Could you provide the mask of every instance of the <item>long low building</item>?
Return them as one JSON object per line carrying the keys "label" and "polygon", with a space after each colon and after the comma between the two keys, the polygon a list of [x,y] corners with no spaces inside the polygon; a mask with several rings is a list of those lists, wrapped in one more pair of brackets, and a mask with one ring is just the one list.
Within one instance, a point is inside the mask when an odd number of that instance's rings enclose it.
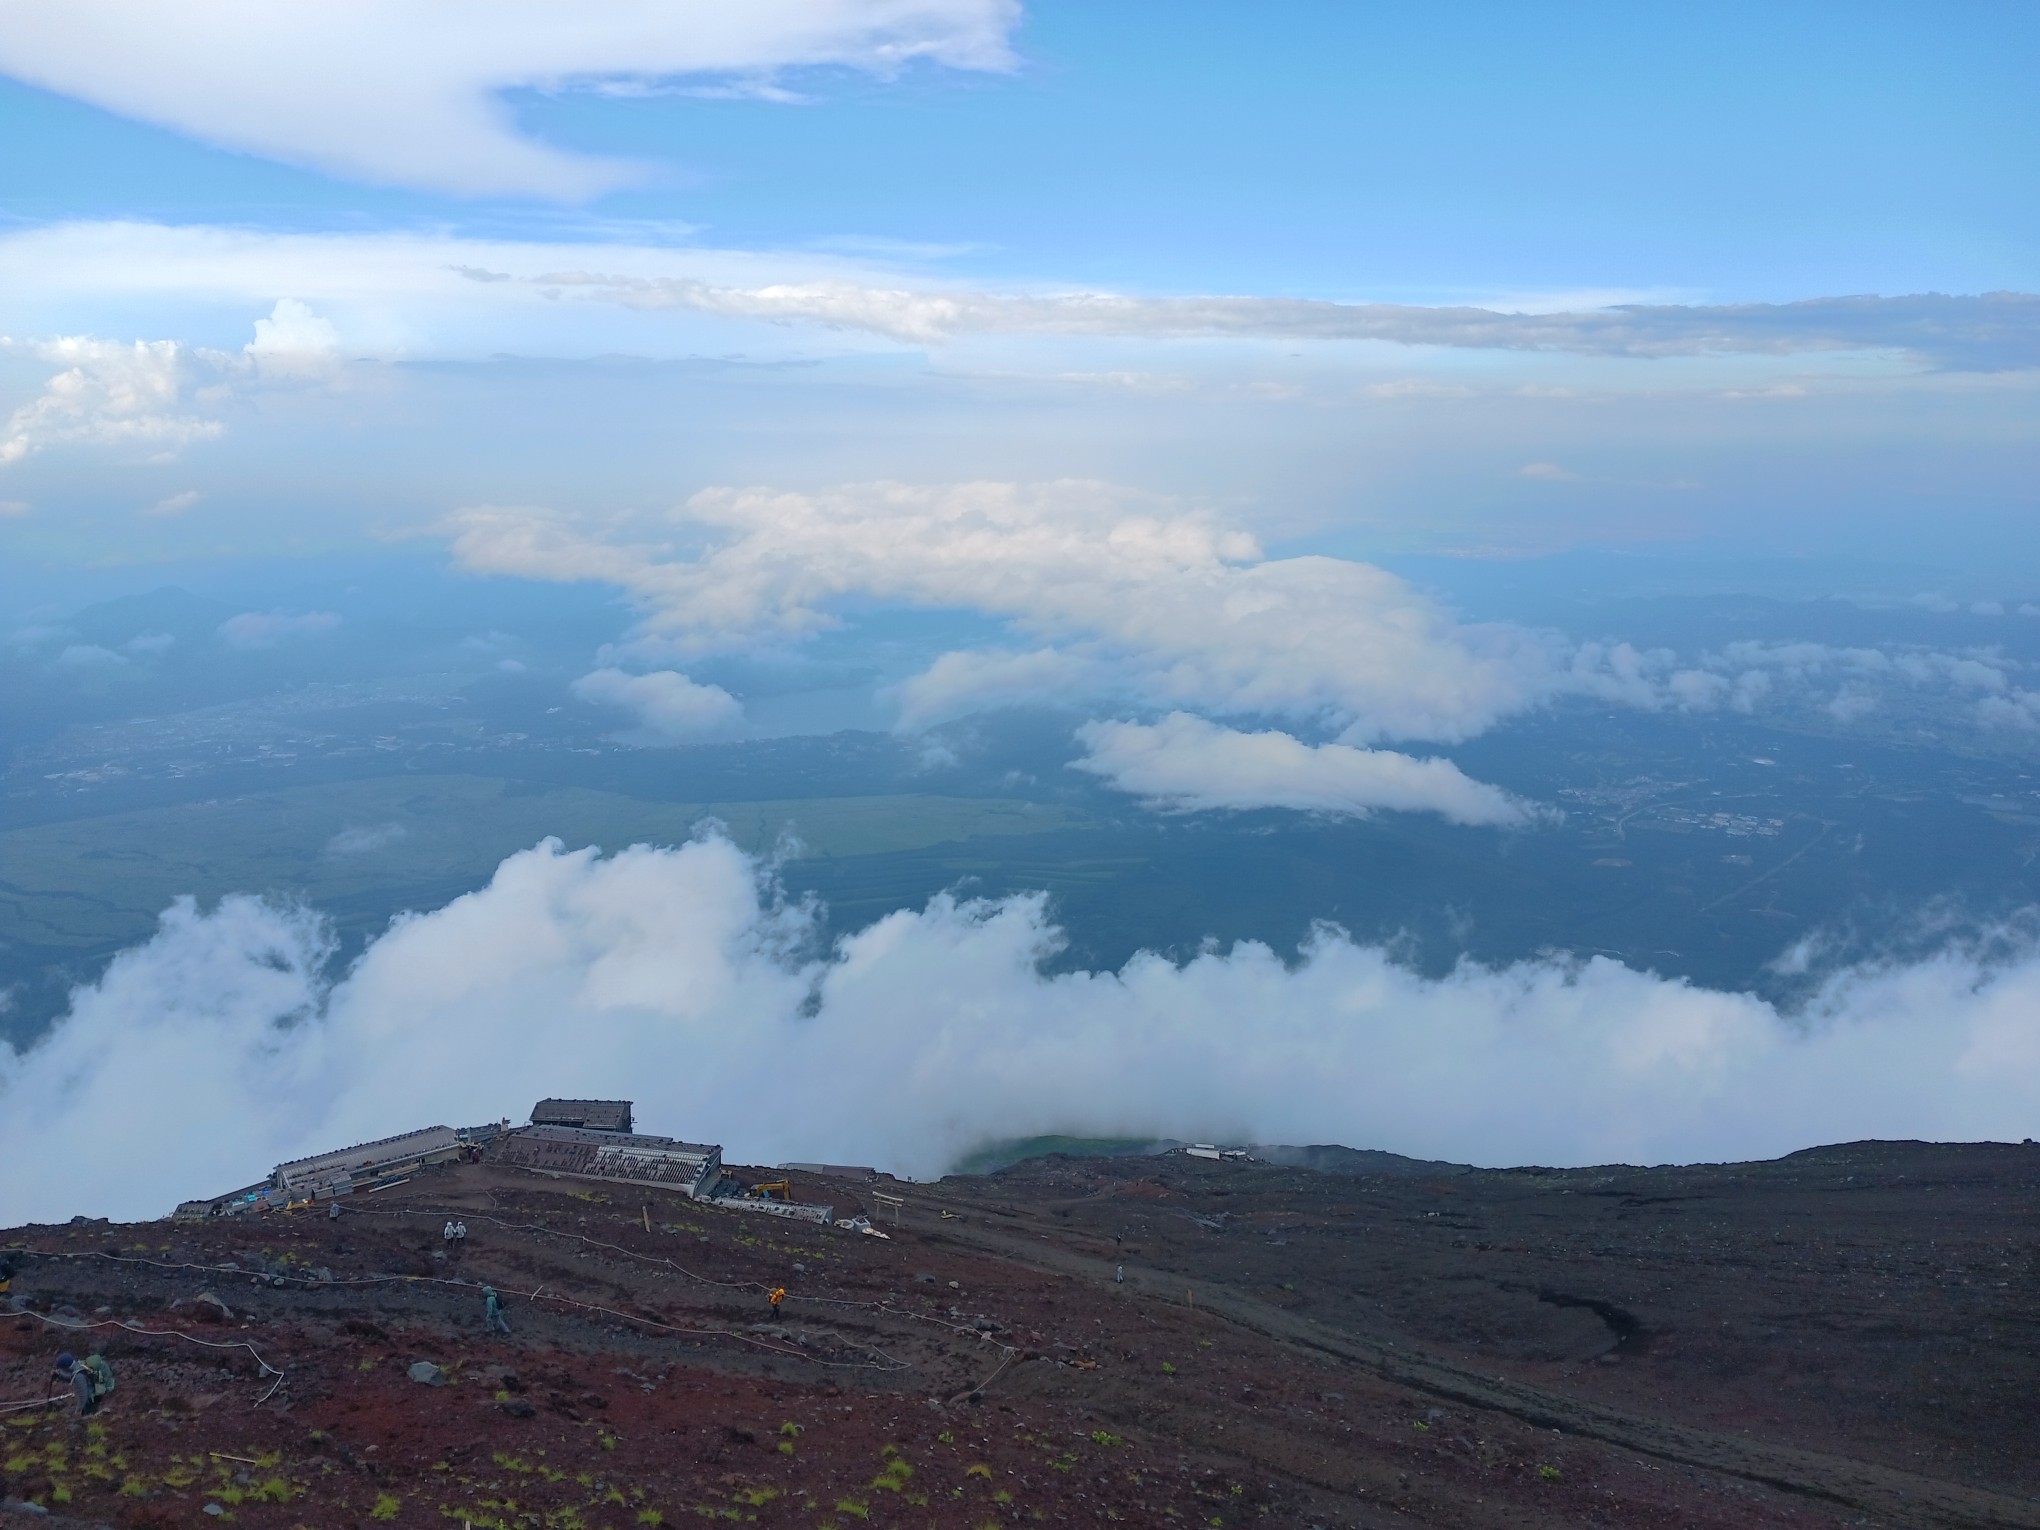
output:
{"label": "long low building", "polygon": [[631,1102],[546,1100],[534,1110],[534,1118],[586,1121],[590,1125],[539,1124],[513,1129],[506,1121],[462,1129],[434,1126],[278,1164],[267,1181],[219,1197],[183,1202],[174,1215],[184,1220],[275,1210],[392,1185],[422,1170],[484,1155],[492,1163],[551,1175],[669,1188],[716,1206],[826,1224],[833,1220],[832,1207],[775,1199],[743,1185],[724,1173],[720,1147],[617,1129],[631,1120]]}
{"label": "long low building", "polygon": [[468,1157],[502,1131],[500,1124],[458,1130],[436,1125],[278,1164],[266,1181],[220,1196],[182,1202],[173,1216],[186,1220],[282,1209],[297,1203],[335,1198],[388,1185],[425,1169]]}
{"label": "long low building", "polygon": [[702,1199],[708,1197],[722,1178],[721,1149],[718,1145],[694,1144],[663,1137],[575,1127],[543,1125],[508,1131],[489,1149],[490,1162],[542,1172],[628,1183],[662,1185]]}
{"label": "long low building", "polygon": [[455,1130],[442,1124],[281,1164],[273,1170],[272,1185],[294,1198],[346,1193],[367,1183],[398,1177],[436,1164],[456,1161],[466,1153],[466,1144]]}
{"label": "long low building", "polygon": [[825,1205],[791,1202],[749,1193],[723,1170],[720,1147],[649,1135],[621,1133],[611,1130],[537,1124],[503,1133],[488,1151],[488,1162],[543,1173],[625,1184],[654,1185],[678,1190],[695,1199],[717,1207],[828,1225],[833,1221],[833,1209]]}

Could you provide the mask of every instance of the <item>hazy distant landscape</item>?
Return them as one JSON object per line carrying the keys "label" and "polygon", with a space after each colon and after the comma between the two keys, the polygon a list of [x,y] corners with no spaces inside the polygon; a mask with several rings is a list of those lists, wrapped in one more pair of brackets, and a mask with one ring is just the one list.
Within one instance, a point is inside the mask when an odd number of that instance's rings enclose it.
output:
{"label": "hazy distant landscape", "polygon": [[2040,1229],[2040,6],[1100,4],[1077,0],[1,1],[0,354],[0,1402],[0,1530],[658,1530],[705,1518],[786,1525],[1814,1530],[2040,1528]]}
{"label": "hazy distant landscape", "polygon": [[[495,614],[537,619],[529,631],[430,640],[369,619],[323,638],[323,651],[222,653],[214,629],[231,605],[167,590],[66,617],[55,636],[0,670],[33,725],[8,756],[0,790],[0,1022],[17,1041],[31,1040],[114,952],[146,937],[172,898],[254,891],[309,903],[337,921],[342,962],[401,910],[433,908],[486,882],[501,858],[551,835],[569,845],[679,844],[714,825],[748,849],[773,855],[787,893],[821,897],[839,934],[952,888],[972,897],[1045,889],[1069,938],[1058,966],[1115,968],[1140,948],[1181,956],[1209,941],[1261,940],[1289,952],[1327,920],[1435,974],[1462,958],[1501,964],[1549,951],[1603,956],[1707,985],[1792,996],[1808,977],[1877,951],[1914,951],[2011,916],[2040,896],[2040,733],[1978,726],[1960,698],[1886,683],[1873,706],[1844,719],[1811,700],[1744,716],[1562,703],[1448,751],[1468,772],[1557,812],[1531,827],[1499,833],[1402,813],[1359,819],[1263,809],[1189,815],[1151,812],[1070,767],[1078,715],[1024,708],[905,736],[869,728],[663,748],[617,740],[612,717],[574,698],[550,657],[602,613],[570,599]],[[1696,649],[1744,640],[1954,647],[1984,628],[1998,664],[2032,664],[2028,619],[1721,597],[1561,608],[1558,615],[1639,629],[1638,640]],[[862,710],[900,643],[853,633],[834,641],[842,656],[801,660],[835,710]],[[47,658],[90,638],[118,654],[156,633],[169,639],[93,690],[54,685]],[[1796,965],[1779,959],[1807,939],[1816,943]]]}

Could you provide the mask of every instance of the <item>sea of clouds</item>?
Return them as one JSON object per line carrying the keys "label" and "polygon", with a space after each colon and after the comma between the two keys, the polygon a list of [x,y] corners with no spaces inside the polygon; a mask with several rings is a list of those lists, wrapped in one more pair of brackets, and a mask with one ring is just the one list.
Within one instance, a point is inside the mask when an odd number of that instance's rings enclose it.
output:
{"label": "sea of clouds", "polygon": [[1179,963],[1143,954],[1117,972],[1044,973],[1060,938],[1044,899],[932,900],[823,947],[815,908],[780,897],[769,865],[714,836],[676,848],[635,847],[609,857],[548,842],[504,860],[489,885],[442,908],[400,918],[338,977],[327,976],[334,936],[317,912],[248,896],[169,908],[153,938],[121,955],[44,1040],[19,1056],[0,1049],[0,1225],[86,1213],[138,1218],[257,1179],[276,1161],[418,1126],[518,1117],[541,1095],[632,1097],[646,1129],[724,1143],[733,1161],[856,1160],[928,1177],[984,1141],[1043,1133],[1343,1143],[1486,1164],[1737,1160],[1860,1137],[2022,1138],[2040,1117],[2040,957],[2027,946],[1952,947],[1929,959],[1835,972],[1791,1015],[1749,994],[1712,992],[1600,959],[1553,958],[1429,979],[1328,927],[1295,954],[1245,942]]}

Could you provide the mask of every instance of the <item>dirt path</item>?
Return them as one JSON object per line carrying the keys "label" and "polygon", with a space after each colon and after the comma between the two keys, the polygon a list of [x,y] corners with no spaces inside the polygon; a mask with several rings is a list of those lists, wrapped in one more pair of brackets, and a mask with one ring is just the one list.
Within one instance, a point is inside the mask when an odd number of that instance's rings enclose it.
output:
{"label": "dirt path", "polygon": [[[1502,1413],[1532,1426],[1599,1441],[1660,1460],[1714,1472],[1907,1525],[1946,1530],[2040,1530],[2040,1504],[1860,1460],[1696,1428],[1478,1372],[1410,1346],[1359,1337],[1283,1310],[1228,1286],[1198,1279],[1190,1303],[1195,1310],[1270,1339],[1336,1358],[1389,1382],[1469,1407]],[[945,1193],[942,1207],[969,1213],[972,1220],[939,1221],[923,1208],[917,1235],[930,1243],[950,1242],[1059,1275],[1111,1285],[1115,1262],[1070,1251],[1067,1231],[1034,1232],[1031,1217],[1008,1203],[988,1204]],[[1126,1263],[1126,1291],[1135,1300],[1185,1307],[1184,1276]]]}

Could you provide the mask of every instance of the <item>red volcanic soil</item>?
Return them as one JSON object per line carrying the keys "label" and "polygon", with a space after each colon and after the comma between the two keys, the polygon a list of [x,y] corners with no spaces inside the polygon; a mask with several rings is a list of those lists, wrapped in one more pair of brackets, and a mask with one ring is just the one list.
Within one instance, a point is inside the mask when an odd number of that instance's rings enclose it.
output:
{"label": "red volcanic soil", "polygon": [[[663,1191],[549,1178],[485,1164],[444,1169],[324,1211],[206,1222],[30,1227],[0,1238],[23,1253],[13,1313],[0,1315],[0,1526],[107,1524],[143,1529],[639,1530],[701,1521],[822,1526],[1982,1526],[2040,1526],[2040,1265],[2035,1258],[2040,1148],[1859,1143],[1761,1164],[1666,1170],[1328,1172],[1186,1159],[1038,1160],[989,1177],[884,1187],[908,1199],[890,1239],[708,1208]],[[57,1351],[106,1353],[120,1385],[97,1419],[38,1404]],[[796,1177],[795,1196],[866,1211],[867,1187]],[[481,1284],[504,1294],[512,1335],[484,1332]],[[468,1223],[468,1246],[451,1259],[439,1234],[448,1213]],[[763,1294],[777,1284],[790,1293],[776,1323]]]}

